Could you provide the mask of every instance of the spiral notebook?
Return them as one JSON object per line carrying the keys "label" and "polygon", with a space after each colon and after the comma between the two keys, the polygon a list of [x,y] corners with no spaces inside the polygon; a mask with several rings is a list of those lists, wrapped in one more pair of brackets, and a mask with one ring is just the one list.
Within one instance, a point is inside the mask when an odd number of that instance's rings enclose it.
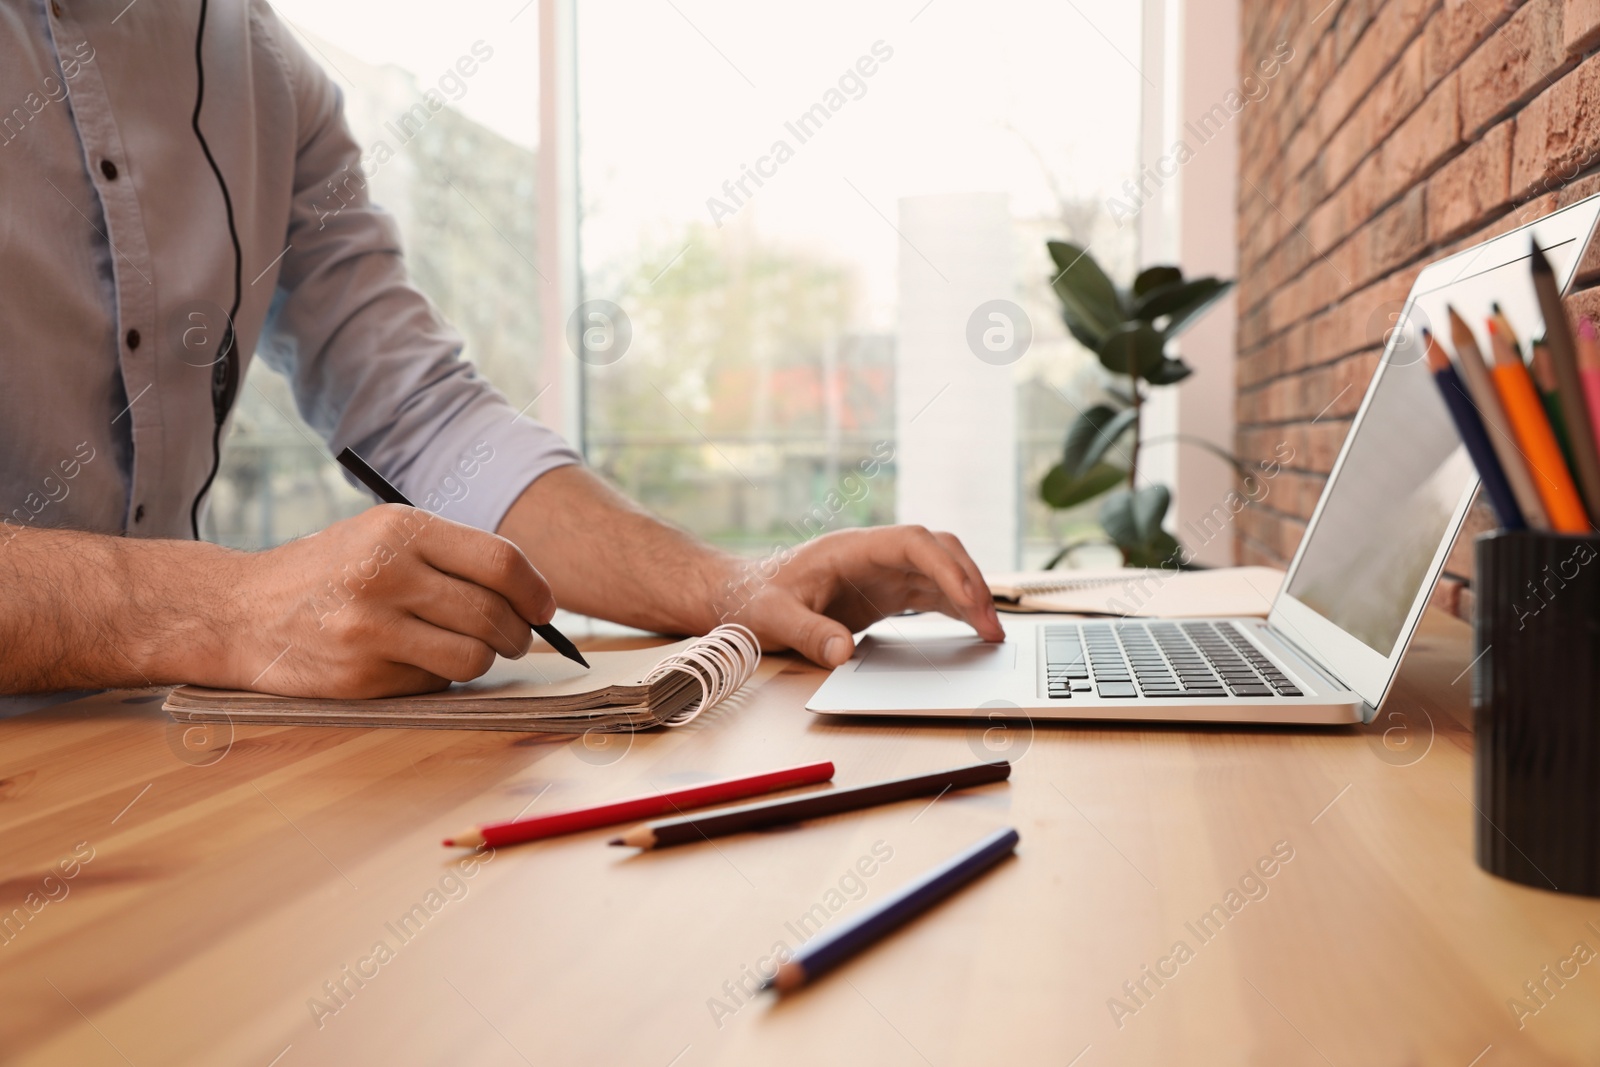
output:
{"label": "spiral notebook", "polygon": [[177,721],[373,727],[457,728],[559,733],[619,732],[684,725],[732,695],[752,676],[761,659],[758,643],[749,629],[731,624],[718,627],[708,635],[644,649],[589,653],[590,671],[554,653],[531,653],[517,660],[500,659],[483,677],[439,692],[381,699],[316,699],[182,686],[171,691],[163,707]]}

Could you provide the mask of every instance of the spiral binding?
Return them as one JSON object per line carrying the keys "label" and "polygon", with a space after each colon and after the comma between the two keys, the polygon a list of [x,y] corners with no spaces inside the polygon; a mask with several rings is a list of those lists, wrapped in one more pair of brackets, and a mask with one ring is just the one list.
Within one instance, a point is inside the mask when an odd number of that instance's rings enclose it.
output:
{"label": "spiral binding", "polygon": [[666,726],[681,726],[691,721],[702,712],[715,706],[734,693],[753,675],[761,660],[758,640],[752,631],[740,624],[723,624],[682,651],[659,661],[644,681],[651,684],[669,673],[684,673],[699,683],[702,695],[700,700],[665,722]]}

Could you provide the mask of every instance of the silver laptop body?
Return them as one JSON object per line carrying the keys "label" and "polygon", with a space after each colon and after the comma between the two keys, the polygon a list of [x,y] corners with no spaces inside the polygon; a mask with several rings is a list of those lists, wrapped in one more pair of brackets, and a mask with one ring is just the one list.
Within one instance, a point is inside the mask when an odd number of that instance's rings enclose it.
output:
{"label": "silver laptop body", "polygon": [[1477,488],[1477,478],[1423,359],[1421,329],[1428,328],[1453,351],[1445,306],[1451,305],[1479,332],[1497,300],[1525,342],[1540,332],[1541,319],[1529,272],[1530,241],[1544,249],[1563,291],[1569,286],[1600,215],[1600,194],[1423,268],[1387,335],[1384,353],[1267,618],[1159,619],[1002,616],[1008,640],[986,645],[961,624],[936,615],[887,618],[866,631],[852,660],[831,673],[806,707],[824,715],[1302,723],[1370,723],[1388,691]]}

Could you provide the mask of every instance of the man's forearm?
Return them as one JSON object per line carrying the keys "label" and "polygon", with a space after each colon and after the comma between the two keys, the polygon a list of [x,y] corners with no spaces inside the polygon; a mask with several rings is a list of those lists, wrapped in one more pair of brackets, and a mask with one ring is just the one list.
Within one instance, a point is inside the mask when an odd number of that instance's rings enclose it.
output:
{"label": "man's forearm", "polygon": [[227,595],[227,583],[211,581],[232,554],[218,546],[175,541],[144,541],[71,531],[20,529],[0,524],[0,686],[0,692],[16,693],[85,688],[135,687],[198,680],[193,664],[219,661],[218,636],[205,600]]}
{"label": "man's forearm", "polygon": [[518,544],[550,584],[559,605],[567,609],[643,628],[670,633],[704,633],[718,623],[717,597],[721,586],[738,568],[737,560],[641,509],[585,468],[571,465],[546,473],[526,489],[511,507],[496,532]]}

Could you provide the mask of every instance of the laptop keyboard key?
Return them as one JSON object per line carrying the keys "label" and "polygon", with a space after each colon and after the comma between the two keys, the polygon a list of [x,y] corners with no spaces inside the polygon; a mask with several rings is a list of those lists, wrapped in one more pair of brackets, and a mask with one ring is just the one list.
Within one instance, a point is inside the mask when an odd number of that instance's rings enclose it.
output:
{"label": "laptop keyboard key", "polygon": [[1097,694],[1103,698],[1132,698],[1138,695],[1135,686],[1129,681],[1103,681],[1098,684]]}

